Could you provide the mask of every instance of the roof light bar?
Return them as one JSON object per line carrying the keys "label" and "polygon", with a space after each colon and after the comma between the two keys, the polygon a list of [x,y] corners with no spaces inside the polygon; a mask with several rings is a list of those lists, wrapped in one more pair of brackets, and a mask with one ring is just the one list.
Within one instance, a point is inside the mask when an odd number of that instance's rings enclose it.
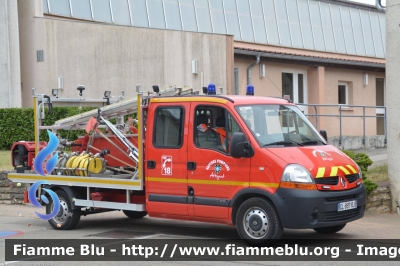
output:
{"label": "roof light bar", "polygon": [[210,83],[208,86],[207,93],[209,95],[216,95],[216,85],[214,83]]}
{"label": "roof light bar", "polygon": [[252,84],[248,84],[250,85],[247,85],[246,90],[246,95],[253,96],[254,96],[254,86]]}

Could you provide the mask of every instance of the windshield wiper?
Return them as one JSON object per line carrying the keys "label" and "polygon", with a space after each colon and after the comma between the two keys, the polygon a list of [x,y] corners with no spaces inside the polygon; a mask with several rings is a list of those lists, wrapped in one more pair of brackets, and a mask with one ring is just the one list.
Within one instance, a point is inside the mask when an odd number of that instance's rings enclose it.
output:
{"label": "windshield wiper", "polygon": [[301,144],[306,145],[304,144],[308,144],[319,143],[317,142],[324,144],[322,145],[326,145],[326,143],[318,139],[314,139],[312,140],[308,140],[301,143]]}
{"label": "windshield wiper", "polygon": [[292,144],[296,144],[300,146],[305,146],[301,143],[297,142],[293,140],[285,140],[283,141],[279,141],[266,144],[261,147],[276,145]]}

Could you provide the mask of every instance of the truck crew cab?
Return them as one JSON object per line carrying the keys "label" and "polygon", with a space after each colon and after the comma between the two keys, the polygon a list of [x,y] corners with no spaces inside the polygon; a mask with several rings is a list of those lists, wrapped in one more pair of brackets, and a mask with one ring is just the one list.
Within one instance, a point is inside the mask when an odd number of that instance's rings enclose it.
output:
{"label": "truck crew cab", "polygon": [[[145,216],[228,224],[236,226],[240,237],[250,244],[268,243],[271,239],[280,239],[284,228],[313,229],[320,233],[335,233],[344,228],[347,223],[362,218],[364,214],[366,197],[360,169],[354,161],[326,141],[294,103],[285,99],[268,97],[219,95],[159,96],[145,96],[141,94],[137,98],[138,124],[138,135],[126,135],[127,139],[137,147],[136,169],[118,165],[118,160],[112,160],[112,156],[124,162],[132,157],[115,150],[102,157],[106,165],[110,162],[116,164],[101,173],[90,172],[90,163],[76,172],[60,171],[47,176],[40,176],[34,173],[10,173],[9,178],[14,182],[32,183],[49,178],[52,184],[45,186],[56,192],[64,209],[49,222],[56,229],[71,229],[79,222],[79,216],[111,209],[122,210],[130,218],[140,218]],[[107,142],[98,140],[98,134],[90,144],[79,141],[88,153],[115,147]],[[57,125],[77,127],[85,119],[95,117],[94,112],[61,121]],[[135,174],[118,176],[114,170],[118,168]],[[119,137],[112,125],[106,124],[112,130],[108,137]],[[102,110],[105,114],[112,113],[112,104]],[[48,204],[47,213],[51,213],[53,204]],[[209,94],[216,92],[211,85]],[[118,145],[124,150],[124,145],[117,141]],[[120,110],[123,102],[115,108]]]}

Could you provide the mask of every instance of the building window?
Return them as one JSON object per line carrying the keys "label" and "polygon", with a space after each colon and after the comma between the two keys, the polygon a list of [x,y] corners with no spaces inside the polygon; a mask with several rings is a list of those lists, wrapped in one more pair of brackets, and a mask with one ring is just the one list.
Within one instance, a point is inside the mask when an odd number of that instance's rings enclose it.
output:
{"label": "building window", "polygon": [[338,104],[344,105],[348,105],[348,84],[346,83],[339,83],[338,88]]}
{"label": "building window", "polygon": [[294,94],[293,89],[294,85],[293,78],[293,73],[282,73],[282,97],[286,97],[295,102],[297,102],[294,98]]}
{"label": "building window", "polygon": [[[282,69],[282,97],[288,98],[296,103],[303,104],[307,104],[307,94],[308,96],[307,87],[307,76],[306,72],[301,70],[287,69]],[[304,113],[308,113],[308,107],[304,105],[298,105],[299,109]]]}

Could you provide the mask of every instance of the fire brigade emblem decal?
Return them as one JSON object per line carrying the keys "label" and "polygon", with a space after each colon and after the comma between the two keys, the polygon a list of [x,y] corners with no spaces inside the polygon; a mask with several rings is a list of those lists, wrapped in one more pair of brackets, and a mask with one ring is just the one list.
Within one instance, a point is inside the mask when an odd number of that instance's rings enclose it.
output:
{"label": "fire brigade emblem decal", "polygon": [[172,156],[168,155],[162,155],[161,160],[162,167],[161,172],[162,175],[172,175]]}
{"label": "fire brigade emblem decal", "polygon": [[225,178],[225,174],[221,172],[225,171],[224,170],[224,167],[226,171],[230,171],[230,169],[229,165],[225,162],[221,160],[217,159],[210,161],[206,167],[206,170],[208,170],[212,169],[214,171],[210,174],[209,178],[213,178],[219,180]]}
{"label": "fire brigade emblem decal", "polygon": [[214,166],[214,170],[216,174],[219,174],[221,172],[222,168],[220,164],[215,164]]}
{"label": "fire brigade emblem decal", "polygon": [[317,158],[317,154],[321,157],[323,161],[332,161],[333,159],[330,154],[324,151],[318,150],[313,150],[312,152],[315,158],[316,156]]}

